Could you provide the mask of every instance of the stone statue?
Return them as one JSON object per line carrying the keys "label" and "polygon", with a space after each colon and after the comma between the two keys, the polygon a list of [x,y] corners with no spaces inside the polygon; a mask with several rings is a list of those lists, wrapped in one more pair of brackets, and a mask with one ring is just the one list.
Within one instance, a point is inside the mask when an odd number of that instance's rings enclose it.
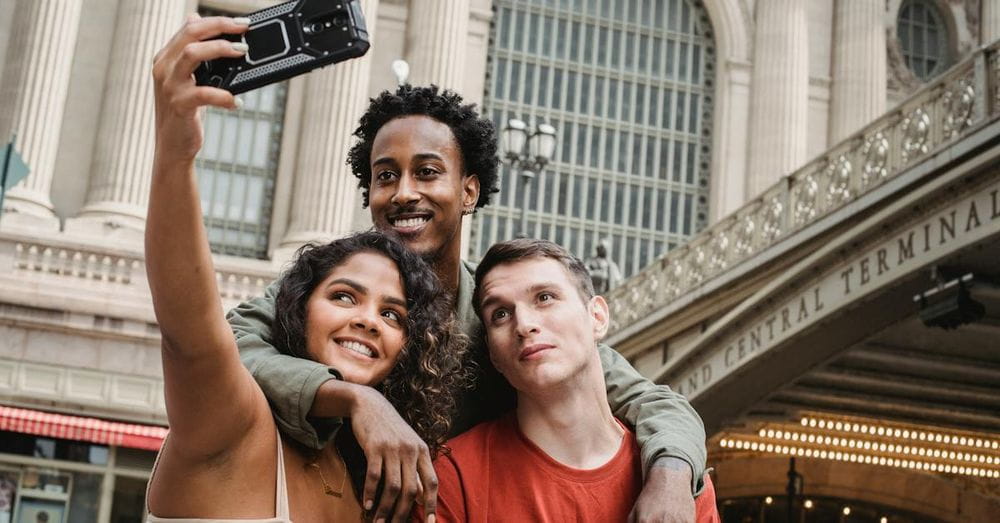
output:
{"label": "stone statue", "polygon": [[608,253],[609,241],[606,238],[598,243],[596,247],[596,256],[588,259],[585,263],[593,283],[595,293],[600,295],[605,294],[620,283],[623,278],[620,270],[616,263],[608,258]]}

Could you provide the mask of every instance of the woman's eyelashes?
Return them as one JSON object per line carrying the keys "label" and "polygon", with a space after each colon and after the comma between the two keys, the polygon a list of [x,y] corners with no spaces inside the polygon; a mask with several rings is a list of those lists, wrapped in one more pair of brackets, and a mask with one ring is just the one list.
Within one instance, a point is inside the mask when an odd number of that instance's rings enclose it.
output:
{"label": "woman's eyelashes", "polygon": [[[405,321],[406,313],[391,307],[383,309],[379,314],[389,322],[395,325],[400,325]],[[329,299],[343,306],[353,306],[358,304],[357,298],[349,292],[341,291],[331,293]]]}
{"label": "woman's eyelashes", "polygon": [[398,324],[402,323],[404,318],[404,314],[394,309],[386,309],[382,311],[382,316],[387,319],[394,323]]}
{"label": "woman's eyelashes", "polygon": [[339,291],[331,294],[330,299],[333,301],[341,302],[347,304],[356,304],[356,300],[353,295],[347,292]]}

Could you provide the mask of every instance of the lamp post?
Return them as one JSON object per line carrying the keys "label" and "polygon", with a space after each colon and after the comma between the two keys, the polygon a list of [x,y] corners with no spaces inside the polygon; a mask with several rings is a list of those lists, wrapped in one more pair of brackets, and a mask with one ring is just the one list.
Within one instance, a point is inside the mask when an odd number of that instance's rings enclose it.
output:
{"label": "lamp post", "polygon": [[556,146],[556,132],[554,127],[548,124],[540,123],[530,133],[527,125],[519,119],[510,119],[501,133],[501,153],[503,157],[520,176],[522,183],[522,202],[517,237],[527,237],[527,226],[526,215],[529,199],[529,186],[532,180],[551,160]]}
{"label": "lamp post", "polygon": [[790,457],[789,469],[787,473],[788,481],[786,488],[787,502],[787,521],[790,523],[798,520],[797,516],[797,498],[802,494],[804,481],[802,475],[796,472],[795,467],[795,457]]}

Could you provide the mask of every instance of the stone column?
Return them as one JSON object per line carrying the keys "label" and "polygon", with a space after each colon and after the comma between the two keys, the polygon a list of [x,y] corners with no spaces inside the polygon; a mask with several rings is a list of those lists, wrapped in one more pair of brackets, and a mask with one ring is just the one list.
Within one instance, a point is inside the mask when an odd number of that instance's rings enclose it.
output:
{"label": "stone column", "polygon": [[882,2],[870,0],[837,0],[835,7],[829,145],[839,142],[883,114],[886,109],[886,42]]}
{"label": "stone column", "polygon": [[[418,86],[434,84],[442,88],[450,89],[462,95],[467,103],[480,98],[480,93],[467,97],[465,82],[467,49],[470,44],[469,32],[471,0],[409,0],[405,59],[410,65],[409,83]],[[471,227],[471,215],[463,218],[462,237],[462,252],[467,253]]]}
{"label": "stone column", "polygon": [[[368,87],[373,54],[370,50],[364,57],[345,62],[310,73],[306,81],[297,165],[292,198],[290,223],[280,245],[280,251],[296,248],[307,241],[337,238],[351,231],[354,212],[362,203],[357,181],[346,162],[348,150],[355,143],[352,134],[368,104]],[[361,4],[367,23],[370,41],[376,42],[374,31],[377,18],[378,0],[362,0]],[[275,261],[287,257],[287,251],[274,254]]]}
{"label": "stone column", "polygon": [[756,8],[756,32],[754,44],[752,82],[747,199],[753,198],[787,174],[802,165],[806,158],[809,72],[808,67],[808,33],[805,2],[798,0],[758,0]]}
{"label": "stone column", "polygon": [[406,59],[410,66],[410,83],[417,86],[433,84],[462,93],[465,68],[468,27],[470,13],[469,0],[411,0],[407,24]]}
{"label": "stone column", "polygon": [[30,170],[29,176],[8,192],[5,201],[5,209],[41,218],[40,222],[49,227],[58,226],[50,196],[50,191],[70,77],[76,39],[79,25],[82,0],[31,0],[17,2],[13,10],[12,28],[3,77],[0,81],[0,143],[6,143],[13,133],[17,133],[16,146]]}
{"label": "stone column", "polygon": [[1000,39],[1000,4],[995,0],[982,0],[981,34],[982,44],[988,44]]}
{"label": "stone column", "polygon": [[181,26],[185,17],[184,2],[164,2],[160,0],[130,0],[119,4],[107,85],[104,96],[102,116],[98,130],[96,150],[86,202],[79,216],[68,221],[67,229],[87,229],[93,232],[110,232],[122,227],[140,233],[144,226],[154,148],[154,106],[151,68],[153,56]]}

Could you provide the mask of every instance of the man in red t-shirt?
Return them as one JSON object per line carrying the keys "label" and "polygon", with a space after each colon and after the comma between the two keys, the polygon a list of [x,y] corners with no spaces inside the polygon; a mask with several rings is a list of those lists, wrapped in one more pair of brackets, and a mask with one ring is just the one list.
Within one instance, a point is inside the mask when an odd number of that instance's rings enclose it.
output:
{"label": "man in red t-shirt", "polygon": [[[607,402],[604,378],[597,344],[607,332],[610,311],[603,297],[594,295],[590,277],[583,264],[558,245],[543,240],[519,239],[493,245],[478,266],[473,304],[484,325],[491,361],[518,392],[517,409],[496,420],[483,423],[448,442],[446,451],[434,461],[439,483],[437,513],[438,521],[625,521],[642,489],[642,469],[638,446],[631,430],[614,417]],[[719,522],[713,486],[706,475],[704,489],[696,501],[697,522]]]}

